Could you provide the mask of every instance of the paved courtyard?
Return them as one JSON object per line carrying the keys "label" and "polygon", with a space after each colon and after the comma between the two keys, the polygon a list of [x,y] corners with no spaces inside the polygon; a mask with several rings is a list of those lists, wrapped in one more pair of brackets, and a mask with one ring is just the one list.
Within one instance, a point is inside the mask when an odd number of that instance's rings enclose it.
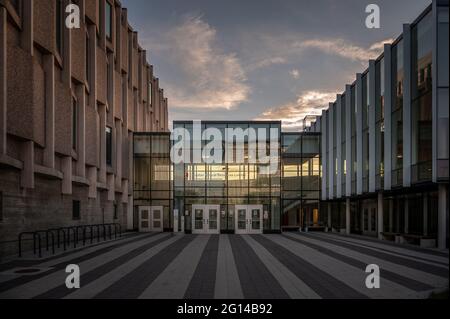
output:
{"label": "paved courtyard", "polygon": [[[204,299],[250,298],[258,299],[295,298],[427,298],[431,291],[448,287],[449,261],[448,252],[421,249],[407,246],[399,246],[368,239],[321,233],[285,233],[281,235],[173,235],[169,233],[134,234],[118,241],[114,241],[53,257],[34,261],[27,260],[0,265],[0,298],[35,298],[42,299],[65,298],[168,298]],[[78,264],[81,272],[81,289],[69,290],[65,284],[66,276],[65,269],[68,264]],[[367,289],[365,283],[368,274],[364,271],[369,263],[380,266],[381,289]],[[24,267],[30,267],[41,272],[26,274],[18,274],[13,271]]]}

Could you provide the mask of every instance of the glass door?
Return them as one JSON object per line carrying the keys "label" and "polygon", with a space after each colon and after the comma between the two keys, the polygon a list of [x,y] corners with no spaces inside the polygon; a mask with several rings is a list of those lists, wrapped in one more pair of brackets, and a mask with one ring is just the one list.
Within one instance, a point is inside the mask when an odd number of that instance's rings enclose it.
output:
{"label": "glass door", "polygon": [[248,225],[247,210],[247,206],[243,205],[236,205],[235,210],[236,214],[235,223],[235,233],[238,234],[246,234],[248,231]]}
{"label": "glass door", "polygon": [[206,233],[215,234],[219,234],[220,232],[220,223],[219,214],[220,206],[212,205],[211,205],[207,207],[208,214],[207,219],[205,224],[206,228],[207,226]]}
{"label": "glass door", "polygon": [[161,206],[155,206],[151,207],[151,225],[152,231],[158,232],[162,232],[163,230],[163,223],[162,219],[163,213],[163,207]]}
{"label": "glass door", "polygon": [[150,232],[151,230],[151,226],[150,221],[151,223],[150,217],[150,213],[151,207],[147,206],[139,206],[138,210],[139,220],[139,232]]}
{"label": "glass door", "polygon": [[205,218],[204,217],[204,205],[194,205],[193,207],[192,222],[192,233],[195,234],[203,233],[204,231]]}
{"label": "glass door", "polygon": [[263,223],[262,219],[263,215],[263,208],[262,204],[257,206],[248,206],[247,212],[248,216],[249,224],[248,223],[249,230],[248,228],[248,233],[253,234],[261,234],[263,231],[262,227]]}

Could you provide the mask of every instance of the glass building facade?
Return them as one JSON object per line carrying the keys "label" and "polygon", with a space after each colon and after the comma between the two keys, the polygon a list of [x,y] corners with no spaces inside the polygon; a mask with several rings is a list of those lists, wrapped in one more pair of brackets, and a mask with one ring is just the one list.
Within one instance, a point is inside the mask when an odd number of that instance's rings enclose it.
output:
{"label": "glass building facade", "polygon": [[334,231],[366,235],[398,242],[406,242],[423,246],[444,248],[448,246],[448,183],[449,179],[448,126],[448,1],[435,1],[412,23],[403,25],[403,33],[391,44],[385,44],[383,55],[369,62],[369,68],[356,76],[355,82],[347,87],[307,131],[322,133],[323,158],[322,211],[327,211],[327,225]]}
{"label": "glass building facade", "polygon": [[[152,209],[156,208],[163,213],[164,231],[175,227],[186,232],[231,233],[259,232],[274,233],[287,229],[323,227],[324,223],[319,210],[321,165],[319,153],[320,149],[320,133],[281,133],[281,122],[201,122],[201,140],[194,133],[194,123],[190,121],[175,121],[173,131],[182,128],[191,139],[187,145],[189,160],[174,164],[170,159],[170,148],[180,140],[180,136],[171,141],[169,134],[135,133],[134,150],[135,167],[134,198],[136,228],[143,230],[149,226],[153,220]],[[208,129],[217,130],[223,138],[219,143],[224,148],[222,163],[210,163],[204,153],[205,148],[212,140],[212,136],[204,136]],[[227,129],[246,131],[253,128],[257,132],[262,129],[270,134],[253,136],[245,135],[243,146],[243,161],[239,162],[236,157],[237,140],[226,140]],[[269,164],[258,157],[256,161],[250,160],[250,145],[256,143],[258,150],[264,146],[266,153],[276,165],[275,170],[268,172]],[[227,150],[233,150],[233,161],[226,160]],[[203,153],[200,162],[194,160],[196,150]],[[178,222],[174,224],[172,211],[176,211]],[[145,219],[143,228],[141,214],[151,217]],[[268,150],[276,144],[276,150]]]}

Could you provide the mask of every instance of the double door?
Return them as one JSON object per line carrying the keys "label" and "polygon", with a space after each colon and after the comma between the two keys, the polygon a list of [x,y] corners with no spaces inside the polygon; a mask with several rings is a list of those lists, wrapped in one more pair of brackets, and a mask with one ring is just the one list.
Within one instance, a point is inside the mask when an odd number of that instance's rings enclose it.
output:
{"label": "double door", "polygon": [[263,205],[235,205],[235,212],[236,216],[235,221],[235,234],[261,234],[263,231]]}
{"label": "double door", "polygon": [[220,205],[192,205],[192,234],[220,234]]}
{"label": "double door", "polygon": [[163,232],[163,206],[139,206],[139,232]]}

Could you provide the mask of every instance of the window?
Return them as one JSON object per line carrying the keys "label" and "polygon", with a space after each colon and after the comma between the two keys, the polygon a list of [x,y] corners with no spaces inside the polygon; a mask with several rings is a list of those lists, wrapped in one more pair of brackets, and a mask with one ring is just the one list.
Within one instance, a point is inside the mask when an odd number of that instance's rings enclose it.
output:
{"label": "window", "polygon": [[105,15],[105,26],[106,38],[111,41],[112,39],[112,5],[107,1],[106,0]]}
{"label": "window", "polygon": [[114,217],[113,215],[114,220],[117,220],[118,218],[118,205],[116,204],[114,204]]}
{"label": "window", "polygon": [[110,166],[112,165],[112,128],[110,127],[106,127],[106,164]]}
{"label": "window", "polygon": [[80,201],[76,200],[73,200],[72,211],[72,219],[75,220],[80,220]]}
{"label": "window", "polygon": [[77,101],[74,99],[73,98],[72,105],[72,149],[76,151],[77,149],[77,144],[78,126],[78,110]]}
{"label": "window", "polygon": [[64,18],[63,11],[63,7],[62,0],[56,0],[56,16],[55,14],[56,20],[56,45],[57,53],[61,56],[62,56],[63,48],[63,44],[64,24],[63,20]]}

